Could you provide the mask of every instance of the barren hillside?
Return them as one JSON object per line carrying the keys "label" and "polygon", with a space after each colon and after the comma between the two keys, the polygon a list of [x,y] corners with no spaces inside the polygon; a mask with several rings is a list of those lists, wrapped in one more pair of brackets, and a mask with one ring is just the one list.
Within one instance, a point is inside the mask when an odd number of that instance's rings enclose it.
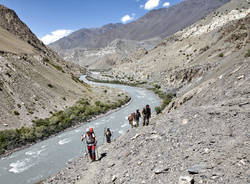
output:
{"label": "barren hillside", "polygon": [[249,51],[249,4],[245,1],[231,1],[231,2],[220,8],[202,20],[188,28],[176,33],[175,35],[169,37],[139,60],[130,58],[130,62],[128,63],[117,64],[108,75],[112,76],[116,76],[121,80],[127,80],[132,78],[135,81],[139,80],[153,83],[157,83],[165,89],[178,89],[192,81],[192,84],[203,80],[203,76],[210,73],[215,70],[224,68],[229,65],[233,64],[242,60],[249,60],[243,56]]}
{"label": "barren hillside", "polygon": [[61,54],[61,55],[65,60],[78,64],[82,66],[87,67],[90,69],[109,69],[113,67],[116,63],[118,61],[128,57],[133,53],[134,53],[139,50],[146,50],[146,51],[151,49],[159,43],[160,43],[161,39],[158,37],[159,38],[155,38],[147,40],[142,41],[126,40],[117,39],[113,41],[105,47],[104,48],[96,49],[72,49],[68,50]]}
{"label": "barren hillside", "polygon": [[32,125],[32,121],[42,118],[48,117],[55,112],[62,110],[70,106],[83,97],[92,102],[100,99],[113,101],[108,93],[104,93],[102,88],[93,88],[83,83],[78,80],[79,75],[86,71],[80,66],[68,63],[59,58],[56,53],[46,47],[29,29],[18,17],[15,12],[1,5],[0,6],[0,100],[0,129],[10,129],[19,127]]}

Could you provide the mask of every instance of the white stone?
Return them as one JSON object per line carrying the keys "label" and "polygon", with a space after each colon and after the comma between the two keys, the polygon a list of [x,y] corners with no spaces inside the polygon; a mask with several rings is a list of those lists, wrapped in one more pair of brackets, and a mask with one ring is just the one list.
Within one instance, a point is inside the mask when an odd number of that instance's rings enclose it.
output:
{"label": "white stone", "polygon": [[180,176],[179,181],[179,183],[177,184],[193,184],[194,183],[194,179],[192,177],[188,176]]}
{"label": "white stone", "polygon": [[182,125],[183,123],[184,125],[188,123],[188,119],[183,119],[182,121]]}

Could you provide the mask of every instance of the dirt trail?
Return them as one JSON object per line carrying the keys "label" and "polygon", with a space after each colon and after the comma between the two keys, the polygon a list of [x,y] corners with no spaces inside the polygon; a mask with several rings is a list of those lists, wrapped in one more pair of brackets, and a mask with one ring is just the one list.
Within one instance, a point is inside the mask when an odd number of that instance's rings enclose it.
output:
{"label": "dirt trail", "polygon": [[94,183],[95,174],[97,170],[97,165],[95,163],[92,163],[88,164],[88,170],[86,170],[86,173],[85,171],[79,182],[76,183],[78,184],[86,184],[86,183],[90,184]]}

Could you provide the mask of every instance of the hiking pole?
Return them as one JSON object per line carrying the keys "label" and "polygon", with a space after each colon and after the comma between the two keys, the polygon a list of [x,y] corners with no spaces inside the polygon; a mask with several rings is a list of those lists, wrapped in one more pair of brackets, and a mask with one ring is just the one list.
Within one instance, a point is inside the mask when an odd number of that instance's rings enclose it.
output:
{"label": "hiking pole", "polygon": [[100,160],[99,159],[98,146],[96,144],[96,160]]}
{"label": "hiking pole", "polygon": [[104,143],[105,137],[105,133],[106,127],[104,128],[103,141],[103,145]]}
{"label": "hiking pole", "polygon": [[85,153],[85,157],[87,157],[88,162],[90,159],[88,155],[87,143],[85,142],[84,141]]}

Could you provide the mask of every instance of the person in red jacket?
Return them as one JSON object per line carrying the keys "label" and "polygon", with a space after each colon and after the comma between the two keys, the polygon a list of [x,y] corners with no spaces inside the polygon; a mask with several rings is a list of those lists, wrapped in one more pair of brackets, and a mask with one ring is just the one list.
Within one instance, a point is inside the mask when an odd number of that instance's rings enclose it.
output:
{"label": "person in red jacket", "polygon": [[97,144],[97,139],[93,130],[93,128],[87,128],[85,133],[83,136],[82,134],[81,141],[85,141],[83,140],[86,139],[87,148],[89,153],[89,155],[92,161],[95,161],[96,159],[95,149]]}

